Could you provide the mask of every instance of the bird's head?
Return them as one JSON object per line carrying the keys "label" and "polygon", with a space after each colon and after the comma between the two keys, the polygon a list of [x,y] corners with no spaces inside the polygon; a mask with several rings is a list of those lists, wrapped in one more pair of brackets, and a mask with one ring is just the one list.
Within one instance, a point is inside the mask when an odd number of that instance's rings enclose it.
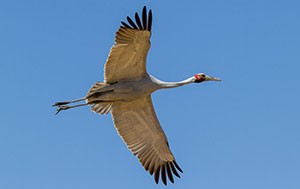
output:
{"label": "bird's head", "polygon": [[195,81],[193,82],[198,83],[200,83],[206,81],[221,81],[221,79],[212,77],[207,75],[203,73],[198,73],[200,74],[196,74],[194,77]]}

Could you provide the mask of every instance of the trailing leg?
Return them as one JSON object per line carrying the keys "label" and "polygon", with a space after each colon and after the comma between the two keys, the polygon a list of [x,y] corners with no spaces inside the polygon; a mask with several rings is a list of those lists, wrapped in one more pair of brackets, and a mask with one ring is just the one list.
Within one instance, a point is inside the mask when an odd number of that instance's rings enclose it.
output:
{"label": "trailing leg", "polygon": [[57,115],[60,111],[65,110],[72,108],[79,107],[80,106],[84,106],[88,104],[84,103],[82,104],[80,104],[72,106],[62,105],[58,105],[57,111],[56,113]]}
{"label": "trailing leg", "polygon": [[81,98],[69,101],[57,102],[52,106],[60,106],[65,105],[71,103],[73,103],[81,101],[86,100],[85,96],[84,98]]}

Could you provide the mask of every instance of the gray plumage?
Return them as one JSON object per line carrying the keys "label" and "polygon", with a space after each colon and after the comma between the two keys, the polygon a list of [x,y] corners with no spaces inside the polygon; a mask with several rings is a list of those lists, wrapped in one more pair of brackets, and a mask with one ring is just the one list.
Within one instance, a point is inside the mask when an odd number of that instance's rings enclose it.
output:
{"label": "gray plumage", "polygon": [[[180,177],[178,173],[182,171],[170,150],[166,136],[163,131],[158,120],[153,107],[151,97],[151,93],[160,89],[177,87],[192,83],[199,83],[205,81],[220,81],[219,79],[211,77],[201,73],[180,82],[164,82],[159,80],[147,73],[146,68],[146,60],[148,51],[150,47],[150,42],[152,18],[152,10],[148,14],[145,6],[142,12],[142,19],[140,19],[138,13],[135,14],[136,23],[127,16],[128,24],[121,21],[122,25],[116,33],[115,43],[111,49],[104,69],[104,82],[96,82],[89,91],[85,97],[79,99],[66,102],[58,102],[53,105],[58,107],[57,114],[62,110],[90,104],[92,111],[101,114],[106,114],[110,112],[112,115],[115,127],[121,137],[131,152],[138,157],[139,161],[150,174],[154,174],[154,178],[157,184],[160,177],[165,185],[167,184],[166,177],[173,183],[174,181],[173,175]],[[69,106],[67,104],[81,101],[85,100],[86,103]]]}

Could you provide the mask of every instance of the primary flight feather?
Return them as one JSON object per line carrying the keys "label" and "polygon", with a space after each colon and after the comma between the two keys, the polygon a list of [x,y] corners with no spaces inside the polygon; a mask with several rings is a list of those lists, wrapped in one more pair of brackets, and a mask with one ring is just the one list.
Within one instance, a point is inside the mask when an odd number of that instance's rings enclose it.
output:
{"label": "primary flight feather", "polygon": [[[162,82],[146,72],[146,64],[147,54],[150,47],[150,42],[152,22],[152,11],[147,12],[146,6],[142,11],[142,18],[135,12],[135,23],[129,16],[127,19],[128,23],[121,22],[122,25],[116,33],[115,39],[115,43],[111,49],[106,62],[104,70],[104,82],[96,82],[92,87],[84,98],[63,102],[58,102],[53,105],[58,107],[57,112],[80,106],[90,105],[93,112],[101,114],[111,113],[115,127],[117,131],[132,153],[137,156],[140,162],[149,173],[154,176],[155,182],[158,183],[160,177],[165,186],[167,183],[167,177],[172,184],[174,181],[174,175],[180,177],[179,172],[182,172],[171,151],[166,136],[161,127],[154,110],[150,94],[159,89],[179,87],[191,83],[200,83],[206,81],[220,81],[220,79],[208,76],[202,73],[193,76],[185,80],[178,82]],[[86,103],[69,106],[67,104],[86,100]]]}

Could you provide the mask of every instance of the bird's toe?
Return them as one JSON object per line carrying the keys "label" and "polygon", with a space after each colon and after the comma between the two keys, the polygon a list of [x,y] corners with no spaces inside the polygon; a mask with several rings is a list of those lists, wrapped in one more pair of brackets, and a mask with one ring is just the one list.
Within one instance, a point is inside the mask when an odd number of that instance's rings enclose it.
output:
{"label": "bird's toe", "polygon": [[56,103],[52,105],[54,106],[60,106],[68,104],[70,102],[56,102]]}
{"label": "bird's toe", "polygon": [[69,106],[59,105],[59,108],[57,109],[56,114],[57,114],[62,110],[66,110],[70,108]]}

